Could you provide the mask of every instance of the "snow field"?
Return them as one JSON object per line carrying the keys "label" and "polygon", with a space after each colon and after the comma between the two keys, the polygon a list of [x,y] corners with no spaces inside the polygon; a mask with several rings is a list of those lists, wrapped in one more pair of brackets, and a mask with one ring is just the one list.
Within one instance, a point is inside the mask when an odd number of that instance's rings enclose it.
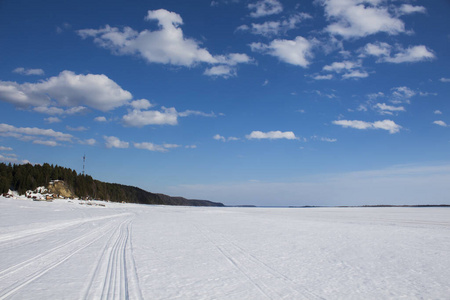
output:
{"label": "snow field", "polygon": [[106,203],[106,207],[80,205],[81,201],[56,200],[52,203],[0,198],[0,299],[400,299],[446,299],[450,293],[450,209],[446,208],[221,208],[152,206]]}

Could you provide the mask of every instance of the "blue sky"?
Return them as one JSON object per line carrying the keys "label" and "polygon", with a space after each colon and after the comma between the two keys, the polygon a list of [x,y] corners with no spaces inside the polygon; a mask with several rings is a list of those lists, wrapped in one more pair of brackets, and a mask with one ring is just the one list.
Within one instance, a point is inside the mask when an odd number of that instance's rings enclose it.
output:
{"label": "blue sky", "polygon": [[0,2],[0,159],[5,162],[52,163],[82,171],[82,156],[86,154],[86,171],[96,179],[138,186],[150,191],[218,201],[228,204],[284,205],[326,205],[450,203],[448,183],[450,179],[450,56],[450,5],[448,1],[327,0],[305,1],[252,0],[174,1],[37,1],[8,0]]}

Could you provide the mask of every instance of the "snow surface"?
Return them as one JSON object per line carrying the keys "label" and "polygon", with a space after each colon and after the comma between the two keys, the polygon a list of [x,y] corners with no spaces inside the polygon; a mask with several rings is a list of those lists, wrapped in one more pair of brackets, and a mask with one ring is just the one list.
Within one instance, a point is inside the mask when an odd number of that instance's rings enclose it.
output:
{"label": "snow surface", "polygon": [[[71,200],[56,200],[52,202],[39,202],[21,198],[17,199],[0,197],[0,299],[401,299],[450,299],[450,208],[223,208],[152,206]],[[106,205],[104,207],[86,203]]]}

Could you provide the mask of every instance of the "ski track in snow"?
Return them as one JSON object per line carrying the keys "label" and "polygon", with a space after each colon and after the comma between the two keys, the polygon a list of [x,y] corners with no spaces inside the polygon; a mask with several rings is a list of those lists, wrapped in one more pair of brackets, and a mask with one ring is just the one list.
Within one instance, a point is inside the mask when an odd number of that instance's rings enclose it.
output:
{"label": "ski track in snow", "polygon": [[[82,250],[86,248],[101,238],[110,225],[110,223],[107,223],[99,228],[82,235],[70,241],[53,248],[43,253],[37,255],[25,261],[1,271],[0,274],[0,280],[5,287],[0,292],[0,299],[4,299],[25,287],[32,282],[63,263]],[[52,230],[60,230],[69,226],[68,224],[74,225],[81,223],[78,219],[76,222],[70,222],[64,223],[59,227],[52,226]],[[86,220],[95,220],[104,219],[106,218],[92,218]],[[20,234],[18,238],[30,235],[28,234]],[[47,232],[43,230],[38,233]],[[114,217],[113,215],[108,218]]]}
{"label": "ski track in snow", "polygon": [[105,246],[98,260],[98,263],[94,269],[87,286],[83,299],[143,299],[141,293],[135,267],[134,259],[132,255],[131,230],[132,219],[126,219],[116,227]]}
{"label": "ski track in snow", "polygon": [[196,229],[223,255],[225,259],[241,272],[255,287],[265,298],[272,299],[309,299],[314,300],[323,298],[309,291],[285,275],[278,271],[228,239],[219,233],[211,230],[204,226],[200,226],[197,224],[193,224]]}

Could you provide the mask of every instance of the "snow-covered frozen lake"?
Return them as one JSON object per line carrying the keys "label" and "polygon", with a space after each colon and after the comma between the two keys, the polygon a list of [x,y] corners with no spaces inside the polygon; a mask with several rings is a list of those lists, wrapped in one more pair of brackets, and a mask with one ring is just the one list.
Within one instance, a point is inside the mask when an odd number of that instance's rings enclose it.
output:
{"label": "snow-covered frozen lake", "polygon": [[178,207],[107,203],[105,207],[80,205],[78,201],[57,200],[51,203],[0,197],[0,299],[401,299],[450,299],[450,208],[232,208]]}

